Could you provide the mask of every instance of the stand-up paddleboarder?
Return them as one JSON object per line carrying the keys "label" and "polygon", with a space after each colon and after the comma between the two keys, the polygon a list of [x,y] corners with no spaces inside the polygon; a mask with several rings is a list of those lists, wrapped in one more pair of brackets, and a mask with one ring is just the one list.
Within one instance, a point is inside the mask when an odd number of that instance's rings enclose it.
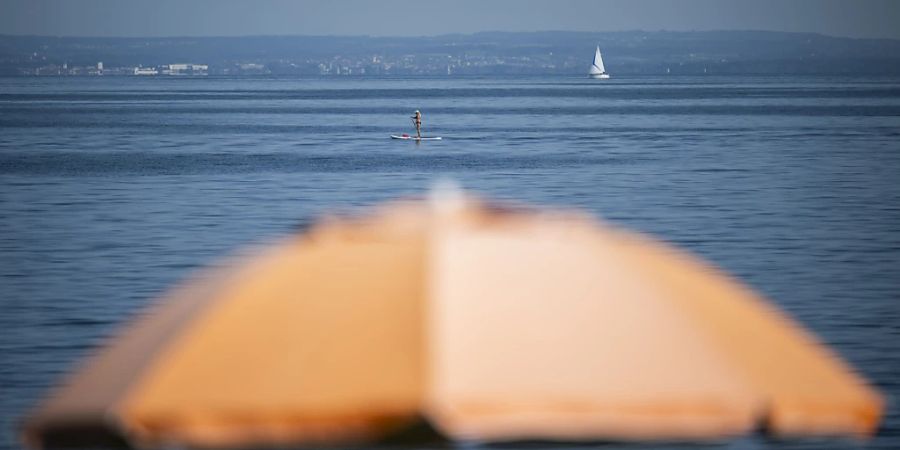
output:
{"label": "stand-up paddleboarder", "polygon": [[414,125],[416,130],[416,136],[411,136],[405,133],[398,135],[391,135],[391,139],[406,140],[412,140],[417,142],[424,141],[439,141],[443,138],[439,136],[423,136],[422,125],[423,116],[419,110],[416,110],[413,116],[409,116]]}
{"label": "stand-up paddleboarder", "polygon": [[410,117],[413,121],[416,129],[417,137],[417,138],[421,138],[421,134],[422,116],[421,112],[417,109],[414,114],[415,115]]}

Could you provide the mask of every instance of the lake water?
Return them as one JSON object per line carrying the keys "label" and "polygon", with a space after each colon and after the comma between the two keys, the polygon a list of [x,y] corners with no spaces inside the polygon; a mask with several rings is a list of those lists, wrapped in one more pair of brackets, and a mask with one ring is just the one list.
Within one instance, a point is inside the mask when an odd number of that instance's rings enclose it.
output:
{"label": "lake water", "polygon": [[[291,232],[320,214],[426,192],[435,179],[447,175],[474,192],[497,199],[546,205],[579,207],[627,227],[647,232],[704,256],[771,298],[855,365],[889,397],[887,419],[871,447],[900,447],[900,128],[900,79],[662,77],[658,78],[616,78],[602,82],[571,78],[433,79],[307,79],[9,78],[0,80],[0,449],[17,448],[12,426],[64,372],[115,327],[192,270],[244,246]],[[427,134],[445,136],[445,141],[418,144],[387,139],[391,133],[412,132],[409,116],[416,108],[423,111]],[[753,437],[737,442],[752,448],[844,446],[848,441],[774,441]]]}

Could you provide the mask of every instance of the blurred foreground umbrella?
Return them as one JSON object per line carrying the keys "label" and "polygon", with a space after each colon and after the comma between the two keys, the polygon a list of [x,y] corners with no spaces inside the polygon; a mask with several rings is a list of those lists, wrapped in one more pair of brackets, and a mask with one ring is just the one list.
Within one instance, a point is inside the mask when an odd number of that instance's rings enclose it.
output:
{"label": "blurred foreground umbrella", "polygon": [[395,204],[363,218],[324,221],[305,234],[184,285],[113,339],[26,421],[25,440],[34,447],[113,441],[140,446],[233,446],[375,442],[424,418],[450,439],[493,440],[701,439],[727,436],[763,428],[778,435],[871,434],[882,414],[882,399],[829,350],[754,293],[693,258],[647,238],[610,228],[578,214],[490,209],[474,201],[452,198],[428,203]]}

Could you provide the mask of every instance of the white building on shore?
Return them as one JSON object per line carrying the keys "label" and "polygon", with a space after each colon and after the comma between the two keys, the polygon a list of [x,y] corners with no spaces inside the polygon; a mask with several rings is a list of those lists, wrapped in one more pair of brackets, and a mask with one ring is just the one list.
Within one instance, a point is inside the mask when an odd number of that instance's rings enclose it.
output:
{"label": "white building on shore", "polygon": [[134,75],[147,76],[157,75],[159,73],[157,69],[153,67],[136,67],[132,70]]}
{"label": "white building on shore", "polygon": [[160,72],[164,75],[199,75],[203,76],[208,75],[208,65],[204,64],[197,64],[186,63],[182,64],[171,64],[162,66],[162,71]]}

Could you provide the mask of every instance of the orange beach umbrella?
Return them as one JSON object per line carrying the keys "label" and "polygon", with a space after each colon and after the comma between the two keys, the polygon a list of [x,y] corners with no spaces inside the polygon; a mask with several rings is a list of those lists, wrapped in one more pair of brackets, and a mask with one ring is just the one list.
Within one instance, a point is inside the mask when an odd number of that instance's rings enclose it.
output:
{"label": "orange beach umbrella", "polygon": [[777,435],[830,434],[869,435],[878,425],[883,409],[881,397],[831,351],[752,291],[695,258],[646,237],[619,230],[576,213],[495,209],[468,198],[392,204],[363,217],[325,220],[308,232],[190,280],[133,322],[86,363],[26,420],[24,437],[32,447],[116,441],[142,447],[275,445],[376,442],[424,418],[439,432],[450,439],[497,441],[528,439],[581,440],[614,439],[706,439],[748,432],[762,425]]}

